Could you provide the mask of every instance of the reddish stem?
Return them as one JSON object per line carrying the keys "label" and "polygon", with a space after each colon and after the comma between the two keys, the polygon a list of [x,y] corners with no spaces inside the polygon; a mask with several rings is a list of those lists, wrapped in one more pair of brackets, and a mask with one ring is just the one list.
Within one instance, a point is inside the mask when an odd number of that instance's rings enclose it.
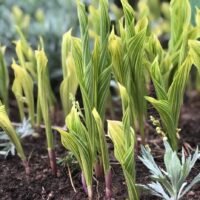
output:
{"label": "reddish stem", "polygon": [[87,186],[86,183],[85,178],[82,172],[81,174],[81,180],[84,192],[87,194],[88,194]]}
{"label": "reddish stem", "polygon": [[101,178],[102,177],[103,177],[104,172],[102,163],[99,161],[97,161],[95,165],[95,174],[97,179]]}
{"label": "reddish stem", "polygon": [[28,164],[27,160],[24,160],[22,161],[24,166],[26,175],[29,175],[30,174],[30,170],[29,163]]}
{"label": "reddish stem", "polygon": [[112,194],[112,172],[110,168],[109,170],[105,176],[105,180],[106,192],[106,198],[107,200],[111,200]]}
{"label": "reddish stem", "polygon": [[56,159],[55,150],[53,149],[48,149],[49,160],[50,162],[50,166],[52,170],[53,175],[57,176],[57,170]]}

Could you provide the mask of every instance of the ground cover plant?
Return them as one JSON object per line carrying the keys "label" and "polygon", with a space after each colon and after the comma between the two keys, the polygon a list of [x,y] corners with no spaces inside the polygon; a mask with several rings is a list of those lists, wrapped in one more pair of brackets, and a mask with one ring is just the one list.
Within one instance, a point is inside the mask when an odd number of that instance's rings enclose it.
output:
{"label": "ground cover plant", "polygon": [[[18,38],[13,43],[16,55],[5,55],[5,47],[0,46],[0,102],[0,158],[0,165],[2,169],[0,176],[0,195],[4,199],[127,199],[133,200],[146,199],[199,199],[200,168],[198,144],[200,144],[199,127],[190,127],[191,119],[198,122],[200,118],[192,112],[198,112],[199,94],[197,88],[200,64],[200,42],[199,9],[196,8],[195,23],[189,0],[172,0],[168,3],[155,0],[148,1],[140,0],[135,8],[126,0],[120,0],[122,9],[106,0],[92,1],[90,4],[77,0],[76,3],[79,26],[79,35],[74,34],[73,27],[63,34],[60,51],[60,69],[62,73],[62,78],[58,80],[59,84],[55,87],[49,75],[49,55],[46,50],[45,35],[39,36],[36,43],[31,46],[25,27],[32,25],[28,23],[29,16],[17,7],[13,8]],[[20,188],[9,191],[10,186],[6,181],[20,181],[15,187]],[[25,168],[25,173],[20,169],[21,164],[15,154],[15,150]],[[190,142],[192,131],[196,133],[194,141]],[[12,61],[12,65],[7,65],[6,56]],[[197,72],[195,81],[191,78],[193,72]],[[190,112],[184,113],[187,107],[191,108]],[[195,90],[191,90],[191,85],[195,85]],[[20,190],[25,190],[25,194],[20,194]],[[145,166],[150,170],[150,175]],[[149,183],[150,179],[154,181]]]}

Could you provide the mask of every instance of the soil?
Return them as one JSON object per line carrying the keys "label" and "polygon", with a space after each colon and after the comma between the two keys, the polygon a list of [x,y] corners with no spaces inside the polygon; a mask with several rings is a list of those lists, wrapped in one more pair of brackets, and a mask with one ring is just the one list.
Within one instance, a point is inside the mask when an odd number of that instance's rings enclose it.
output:
{"label": "soil", "polygon": [[[31,173],[30,176],[26,176],[24,172],[24,168],[20,160],[17,156],[11,157],[11,156],[6,159],[0,156],[0,167],[1,171],[0,176],[0,199],[5,200],[82,200],[87,199],[87,195],[83,191],[80,179],[80,171],[77,164],[74,162],[64,162],[60,163],[61,159],[65,158],[68,153],[62,146],[60,142],[59,134],[55,132],[56,150],[57,159],[60,164],[58,164],[58,176],[56,177],[51,174],[51,170],[49,166],[45,141],[44,131],[41,131],[39,137],[29,137],[23,141],[23,145],[28,158],[31,169]],[[200,144],[200,95],[195,92],[189,94],[189,100],[183,105],[180,122],[180,127],[182,128],[181,135],[181,142],[190,152],[197,147],[195,146]],[[125,183],[120,166],[113,157],[113,146],[109,140],[109,147],[112,167],[113,183],[113,200],[123,200],[127,198],[127,193]],[[151,148],[157,162],[162,168],[163,164],[163,148],[161,140],[155,133],[154,129],[148,121],[146,131],[148,134],[148,143]],[[145,166],[136,157],[137,183],[145,184],[150,182],[149,173]],[[94,177],[94,199],[104,199],[104,186],[102,180],[96,180]],[[200,200],[200,184],[196,184],[183,200]],[[189,181],[200,172],[200,161],[198,161],[192,171],[188,181]],[[155,200],[160,199],[150,195],[141,194],[141,200]],[[60,113],[58,111],[55,117],[56,121],[56,125],[62,125],[63,122],[58,120]],[[69,171],[70,171],[76,193],[73,189],[69,176]],[[139,152],[139,145],[136,151]]]}

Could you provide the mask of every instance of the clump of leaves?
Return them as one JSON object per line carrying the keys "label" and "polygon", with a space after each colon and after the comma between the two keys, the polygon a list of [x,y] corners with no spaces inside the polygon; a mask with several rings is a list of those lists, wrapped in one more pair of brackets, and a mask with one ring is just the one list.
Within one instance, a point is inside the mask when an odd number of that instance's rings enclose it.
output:
{"label": "clump of leaves", "polygon": [[125,87],[128,93],[130,100],[131,105],[130,108],[131,109],[132,125],[135,130],[139,130],[141,134],[143,142],[145,142],[144,129],[144,120],[146,113],[146,102],[144,96],[146,93],[146,89],[145,70],[144,65],[145,61],[144,50],[147,32],[148,21],[145,17],[138,20],[137,24],[135,26],[135,15],[134,11],[130,5],[129,5],[127,0],[122,0],[124,14],[125,24],[122,19],[119,23],[120,27],[120,37],[112,31],[109,38],[109,49],[112,56],[112,67],[114,75],[116,80]]}
{"label": "clump of leaves", "polygon": [[18,155],[21,159],[24,165],[26,173],[29,174],[30,172],[27,160],[22,147],[20,140],[17,135],[16,132],[11,123],[5,109],[5,106],[0,103],[0,126],[3,130],[8,136],[12,142],[14,144],[17,151]]}
{"label": "clump of leaves", "polygon": [[141,147],[142,151],[142,156],[138,158],[143,162],[143,163],[149,170],[151,174],[151,178],[153,179],[153,182],[143,187],[151,191],[153,195],[160,197],[165,200],[178,200],[182,198],[196,183],[200,182],[200,172],[189,184],[186,180],[196,162],[200,158],[200,154],[197,148],[194,154],[189,156],[186,159],[184,149],[182,149],[182,155],[180,160],[177,153],[177,152],[172,149],[169,144],[165,139],[164,141],[165,151],[164,158],[164,162],[166,170],[159,167],[154,160],[149,148]]}
{"label": "clump of leaves", "polygon": [[127,186],[128,190],[129,199],[131,199],[138,200],[139,198],[136,186],[135,173],[135,161],[134,157],[135,137],[135,133],[131,126],[130,101],[129,96],[126,90],[126,88],[119,84],[120,96],[121,94],[122,101],[123,117],[122,122],[116,121],[108,121],[108,134],[114,144],[114,153],[117,160],[118,160],[122,167]]}
{"label": "clump of leaves", "polygon": [[87,130],[84,125],[81,121],[81,117],[82,115],[78,109],[77,111],[77,106],[74,104],[71,110],[71,111],[66,118],[66,123],[69,131],[65,131],[61,129],[56,129],[61,135],[61,139],[62,143],[65,148],[70,150],[73,153],[77,160],[81,169],[86,182],[86,188],[83,188],[87,191],[89,199],[92,199],[93,194],[92,187],[93,166],[94,160],[92,149],[92,141],[90,135],[89,135]]}
{"label": "clump of leaves", "polygon": [[[77,1],[77,7],[80,26],[81,38],[72,38],[71,50],[75,66],[78,82],[79,83],[83,101],[84,108],[85,122],[85,126],[88,132],[89,136],[91,140],[92,156],[95,167],[96,176],[98,177],[103,175],[103,167],[106,181],[106,187],[107,197],[109,198],[111,192],[110,185],[111,178],[110,178],[110,169],[108,159],[104,156],[108,157],[105,148],[107,148],[103,137],[103,128],[102,123],[104,122],[105,114],[105,108],[107,97],[109,92],[109,88],[111,75],[111,60],[110,55],[108,49],[108,40],[110,32],[110,21],[108,9],[108,0],[100,0],[98,8],[96,11],[98,13],[95,18],[96,22],[94,38],[94,43],[92,45],[89,36],[89,22],[88,17],[85,6],[81,1]],[[91,45],[93,48],[91,52]],[[101,148],[103,144],[105,147]],[[94,107],[96,111],[93,110]]]}

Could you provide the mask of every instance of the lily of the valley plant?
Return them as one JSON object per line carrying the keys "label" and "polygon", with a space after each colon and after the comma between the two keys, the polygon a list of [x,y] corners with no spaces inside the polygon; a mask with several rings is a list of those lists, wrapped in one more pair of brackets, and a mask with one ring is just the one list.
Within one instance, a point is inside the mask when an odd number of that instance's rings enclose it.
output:
{"label": "lily of the valley plant", "polygon": [[56,175],[57,173],[56,161],[56,157],[54,147],[54,139],[52,130],[51,126],[50,111],[50,101],[49,96],[48,77],[47,58],[44,51],[43,50],[39,50],[35,52],[35,53],[37,64],[37,72],[38,78],[37,76],[38,84],[38,91],[39,105],[41,109],[42,117],[43,121],[44,120],[46,136],[47,140],[48,153],[49,155],[50,165],[52,169],[53,174]]}
{"label": "lily of the valley plant", "polygon": [[147,19],[145,17],[140,19],[135,26],[135,16],[133,8],[129,5],[127,0],[122,0],[123,9],[124,13],[125,25],[123,25],[123,20],[119,21],[120,27],[120,36],[117,36],[113,30],[109,38],[109,49],[111,53],[112,57],[112,65],[114,74],[117,81],[125,87],[129,95],[130,101],[131,106],[130,106],[132,118],[132,122],[131,124],[135,130],[139,130],[142,137],[143,144],[145,142],[144,129],[144,121],[146,114],[146,103],[144,97],[146,93],[145,67],[145,59],[144,48],[146,39],[146,35],[148,23]]}
{"label": "lily of the valley plant", "polygon": [[[185,3],[178,1],[171,1],[171,17],[172,21],[171,28],[171,38],[169,43],[170,47],[164,59],[160,58],[160,53],[155,59],[150,69],[150,74],[156,91],[157,99],[150,97],[145,97],[155,108],[159,112],[161,119],[163,128],[173,149],[177,151],[178,145],[178,137],[177,133],[180,111],[186,86],[187,84],[192,66],[192,64],[198,64],[197,67],[199,66],[197,54],[198,54],[199,43],[196,39],[200,37],[200,31],[199,27],[192,27],[189,20],[191,15],[190,8],[191,10],[188,0],[184,0]],[[176,21],[173,20],[177,18],[183,18],[183,24],[179,27],[176,26]],[[179,3],[181,3],[182,7],[180,10]],[[179,10],[177,13],[176,10]],[[168,69],[165,67],[168,66]]]}
{"label": "lily of the valley plant", "polygon": [[122,100],[122,104],[123,116],[122,122],[116,121],[108,121],[108,134],[114,144],[114,151],[116,159],[118,160],[122,167],[126,182],[128,190],[129,199],[139,200],[138,192],[136,186],[136,181],[135,166],[134,149],[136,141],[135,140],[135,133],[133,129],[131,127],[131,122],[132,122],[131,118],[130,99],[128,94],[126,88],[119,84],[120,95]]}
{"label": "lily of the valley plant", "polygon": [[[108,153],[106,149],[106,142],[105,142],[103,125],[105,112],[105,105],[108,93],[111,74],[110,58],[108,50],[108,41],[110,26],[110,22],[108,14],[108,0],[101,0],[99,3],[99,7],[97,11],[97,22],[98,30],[96,30],[94,38],[93,51],[90,50],[89,27],[88,17],[84,5],[79,1],[77,1],[81,35],[81,39],[73,37],[71,37],[71,45],[68,39],[69,48],[70,52],[68,53],[70,60],[71,54],[73,59],[71,62],[75,67],[77,78],[81,91],[84,108],[84,118],[85,124],[80,126],[85,126],[85,134],[88,134],[86,144],[90,147],[91,161],[89,162],[91,165],[89,169],[91,170],[90,174],[93,174],[93,168],[95,168],[96,177],[102,176],[102,168],[104,171],[106,186],[106,197],[109,199],[111,195],[111,172],[108,159]],[[88,190],[92,189],[91,181],[82,168],[84,177],[85,178]],[[92,192],[88,191],[89,198],[92,198]],[[92,109],[96,107],[96,111]]]}

